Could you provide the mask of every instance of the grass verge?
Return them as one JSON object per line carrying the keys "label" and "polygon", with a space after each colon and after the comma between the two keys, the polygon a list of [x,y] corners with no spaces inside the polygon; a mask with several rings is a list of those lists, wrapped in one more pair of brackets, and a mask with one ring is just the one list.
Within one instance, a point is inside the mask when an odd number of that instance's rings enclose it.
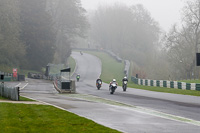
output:
{"label": "grass verge", "polygon": [[[20,101],[36,101],[31,99],[30,99],[20,96]],[[8,100],[8,99],[0,96],[0,100]]]}
{"label": "grass verge", "polygon": [[118,81],[116,82],[122,83],[120,82],[124,76],[123,70],[124,72],[124,64],[122,63],[117,62],[117,61],[107,54],[102,52],[95,52],[87,51],[87,53],[97,56],[101,61],[102,63],[102,69],[101,80],[102,78],[104,82],[108,83],[114,79],[114,78]]}
{"label": "grass verge", "polygon": [[20,96],[20,101],[36,101],[25,97]]}
{"label": "grass verge", "polygon": [[6,98],[0,96],[0,100],[6,100]]}
{"label": "grass verge", "polygon": [[200,83],[200,80],[180,80],[182,81],[177,81],[180,82],[193,83]]}
{"label": "grass verge", "polygon": [[98,133],[118,133],[118,131],[105,127],[96,123],[92,121],[76,115],[72,113],[58,109],[54,107],[47,105],[34,105],[18,104],[4,103],[0,103],[1,108],[0,109],[0,126],[1,132],[9,133],[10,132],[15,132],[26,133],[26,132],[33,133],[44,133],[53,132],[57,133],[61,132],[74,133],[93,132]]}

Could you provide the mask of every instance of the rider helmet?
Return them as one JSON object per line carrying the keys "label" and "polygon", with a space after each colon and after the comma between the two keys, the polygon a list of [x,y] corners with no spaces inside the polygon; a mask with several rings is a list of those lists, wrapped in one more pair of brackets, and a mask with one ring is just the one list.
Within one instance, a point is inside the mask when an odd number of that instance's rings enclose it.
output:
{"label": "rider helmet", "polygon": [[127,79],[126,75],[124,78],[125,79]]}
{"label": "rider helmet", "polygon": [[113,82],[116,82],[116,79],[113,79]]}

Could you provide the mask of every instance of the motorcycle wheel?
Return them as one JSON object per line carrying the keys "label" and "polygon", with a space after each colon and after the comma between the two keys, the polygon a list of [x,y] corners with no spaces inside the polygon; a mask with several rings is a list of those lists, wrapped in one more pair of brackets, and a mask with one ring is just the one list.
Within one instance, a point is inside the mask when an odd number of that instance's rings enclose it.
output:
{"label": "motorcycle wheel", "polygon": [[125,84],[123,87],[123,91],[126,91],[127,87]]}
{"label": "motorcycle wheel", "polygon": [[110,94],[114,94],[114,89],[112,87],[110,90]]}

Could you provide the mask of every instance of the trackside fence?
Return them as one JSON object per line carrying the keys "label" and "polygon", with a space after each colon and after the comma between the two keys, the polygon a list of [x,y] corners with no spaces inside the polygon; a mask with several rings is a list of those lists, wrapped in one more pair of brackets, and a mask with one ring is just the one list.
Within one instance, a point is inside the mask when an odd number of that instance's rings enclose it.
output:
{"label": "trackside fence", "polygon": [[191,83],[179,82],[175,81],[161,80],[156,80],[144,79],[140,79],[135,77],[131,77],[131,79],[135,84],[149,86],[155,86],[160,87],[173,88],[187,90],[195,90],[200,91],[200,84],[196,83]]}
{"label": "trackside fence", "polygon": [[0,96],[3,97],[16,101],[19,101],[19,87],[8,87],[3,84],[0,84]]}

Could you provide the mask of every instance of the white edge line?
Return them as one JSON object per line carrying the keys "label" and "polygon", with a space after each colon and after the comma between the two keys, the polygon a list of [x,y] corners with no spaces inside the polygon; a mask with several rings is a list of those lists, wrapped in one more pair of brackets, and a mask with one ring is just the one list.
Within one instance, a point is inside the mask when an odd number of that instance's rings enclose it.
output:
{"label": "white edge line", "polygon": [[16,87],[17,87],[21,85],[21,83],[20,83],[15,86]]}

